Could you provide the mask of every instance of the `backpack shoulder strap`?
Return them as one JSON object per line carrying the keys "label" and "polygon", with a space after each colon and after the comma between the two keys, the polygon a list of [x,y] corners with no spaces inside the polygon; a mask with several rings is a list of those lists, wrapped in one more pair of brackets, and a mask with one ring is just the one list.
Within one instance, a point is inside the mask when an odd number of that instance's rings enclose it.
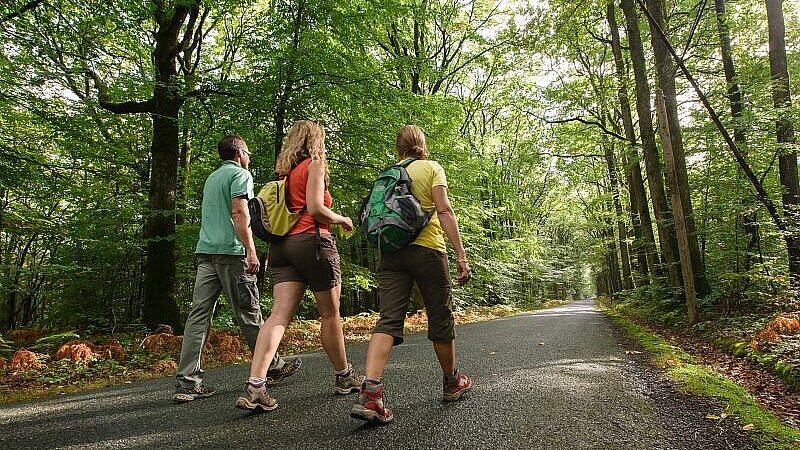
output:
{"label": "backpack shoulder strap", "polygon": [[415,161],[416,161],[420,158],[410,158],[406,160],[394,165],[396,166],[404,168],[406,168],[412,163]]}
{"label": "backpack shoulder strap", "polygon": [[[297,166],[290,168],[289,172],[282,178],[285,180],[285,202],[287,206],[287,209],[290,208],[290,202],[291,198],[289,194],[289,186],[290,188],[289,177],[292,172]],[[304,204],[301,209],[296,214],[304,214],[307,210],[307,206],[308,205]]]}

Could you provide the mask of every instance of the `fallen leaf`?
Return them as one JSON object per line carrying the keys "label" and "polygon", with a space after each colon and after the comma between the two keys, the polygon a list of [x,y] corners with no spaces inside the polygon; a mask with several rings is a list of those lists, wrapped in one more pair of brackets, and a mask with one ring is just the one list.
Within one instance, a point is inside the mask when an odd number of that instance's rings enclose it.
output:
{"label": "fallen leaf", "polygon": [[489,355],[493,355],[497,353],[493,351],[488,353]]}
{"label": "fallen leaf", "polygon": [[744,425],[742,428],[742,430],[746,431],[750,431],[754,430],[755,427],[754,424],[750,423],[751,424]]}
{"label": "fallen leaf", "polygon": [[720,419],[724,419],[730,416],[729,415],[729,414],[724,412],[722,413],[721,413],[720,417],[722,418]]}
{"label": "fallen leaf", "polygon": [[706,419],[713,420],[719,420],[720,418],[719,416],[711,414],[707,414],[705,417]]}
{"label": "fallen leaf", "polygon": [[540,346],[544,346],[545,345],[544,342],[540,342],[538,345]]}

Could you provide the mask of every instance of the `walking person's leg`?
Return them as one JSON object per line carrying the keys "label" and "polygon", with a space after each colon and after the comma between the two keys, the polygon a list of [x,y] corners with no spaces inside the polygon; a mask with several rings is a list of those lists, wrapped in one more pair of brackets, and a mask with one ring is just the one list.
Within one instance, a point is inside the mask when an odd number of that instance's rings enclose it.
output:
{"label": "walking person's leg", "polygon": [[209,255],[197,255],[197,271],[193,295],[193,306],[185,324],[180,357],[176,375],[177,383],[176,390],[172,399],[177,402],[186,402],[213,395],[214,390],[203,385],[203,372],[200,366],[201,352],[207,336],[215,305],[218,300],[221,289],[221,283],[215,266]]}
{"label": "walking person's leg", "polygon": [[434,350],[443,373],[443,401],[455,401],[471,389],[472,384],[470,378],[464,373],[458,370],[456,362],[454,320],[452,311],[451,282],[446,254],[418,246],[415,250],[415,259],[418,263],[414,265],[413,275],[422,296],[428,318],[428,339],[432,341]]}
{"label": "walking person's leg", "polygon": [[[225,295],[229,298],[236,323],[240,328],[251,351],[254,351],[258,334],[263,321],[256,275],[245,273],[245,260],[238,256],[226,257],[227,263],[220,270],[220,278]],[[299,357],[285,360],[276,352],[269,364],[270,380],[272,385],[276,384],[284,378],[293,374],[303,364]]]}
{"label": "walking person's leg", "polygon": [[340,313],[340,303],[341,283],[329,290],[314,292],[321,321],[321,339],[323,347],[335,371],[335,385],[334,392],[343,395],[358,391],[363,381],[363,376],[359,375],[348,362],[346,354],[343,329]]}
{"label": "walking person's leg", "polygon": [[277,348],[289,323],[293,317],[305,288],[305,284],[301,282],[282,282],[274,286],[273,291],[274,302],[270,315],[260,328],[253,353],[250,374],[244,394],[237,399],[236,407],[241,409],[252,410],[258,409],[270,411],[277,407],[277,402],[266,392],[266,377],[269,363],[277,352]]}
{"label": "walking person's leg", "polygon": [[404,269],[403,259],[404,249],[399,254],[391,256],[386,255],[382,258],[378,272],[380,317],[373,332],[367,352],[365,372],[366,377],[357,400],[351,408],[350,417],[387,423],[393,420],[393,414],[384,401],[384,388],[381,378],[393,346],[402,342],[405,317],[413,287],[413,278]]}

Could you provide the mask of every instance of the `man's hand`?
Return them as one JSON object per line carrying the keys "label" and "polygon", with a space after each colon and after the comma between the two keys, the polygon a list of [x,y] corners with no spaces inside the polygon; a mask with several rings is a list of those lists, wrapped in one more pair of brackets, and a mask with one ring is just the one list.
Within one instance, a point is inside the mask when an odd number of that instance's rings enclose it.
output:
{"label": "man's hand", "polygon": [[463,286],[469,281],[471,277],[469,264],[466,259],[458,259],[457,262],[457,283],[459,287]]}
{"label": "man's hand", "polygon": [[246,257],[246,265],[247,263],[246,273],[251,274],[257,274],[260,267],[260,263],[256,254],[254,253],[248,253]]}

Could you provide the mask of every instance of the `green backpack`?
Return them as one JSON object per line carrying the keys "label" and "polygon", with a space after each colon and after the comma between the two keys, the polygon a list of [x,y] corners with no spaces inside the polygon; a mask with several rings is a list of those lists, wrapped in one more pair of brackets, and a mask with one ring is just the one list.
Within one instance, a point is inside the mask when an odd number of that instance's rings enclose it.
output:
{"label": "green backpack", "polygon": [[391,252],[399,250],[413,242],[431,218],[433,212],[427,212],[423,210],[419,202],[413,195],[411,189],[411,180],[405,167],[417,159],[410,159],[401,163],[391,166],[382,172],[374,182],[369,196],[364,199],[360,216],[362,228],[370,245],[377,248],[382,252]]}

